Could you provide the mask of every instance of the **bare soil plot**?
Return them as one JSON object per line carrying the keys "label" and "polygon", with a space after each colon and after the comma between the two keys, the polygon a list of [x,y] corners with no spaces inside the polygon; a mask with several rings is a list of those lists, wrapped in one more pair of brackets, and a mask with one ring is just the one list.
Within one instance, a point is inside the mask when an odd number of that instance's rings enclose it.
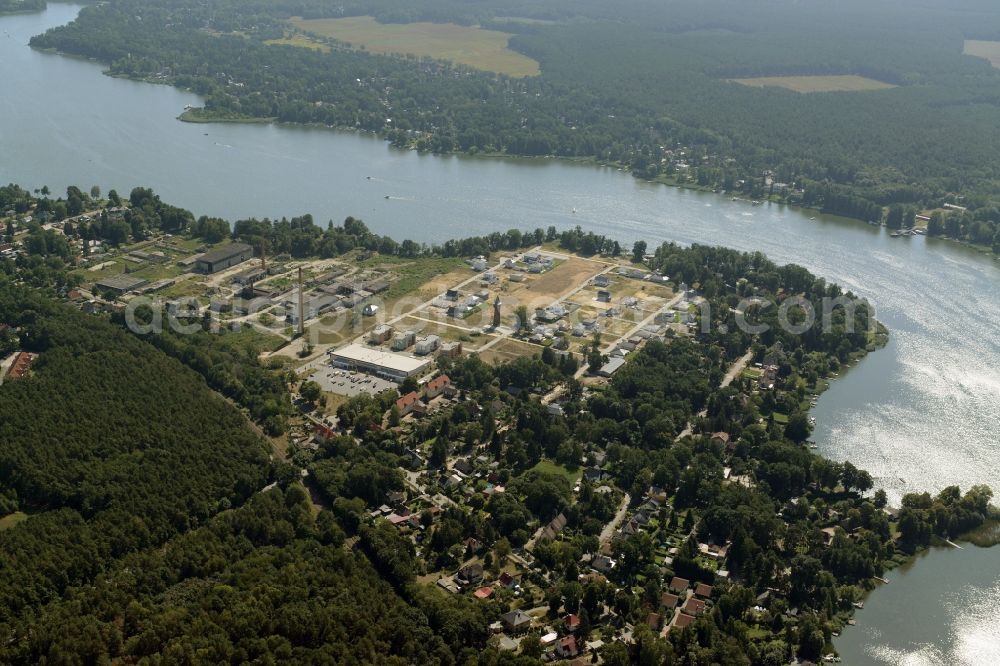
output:
{"label": "bare soil plot", "polygon": [[561,263],[551,270],[536,276],[527,283],[509,283],[506,297],[512,304],[516,298],[516,305],[524,305],[530,309],[547,307],[573,289],[586,283],[602,271],[602,266],[586,260],[573,257]]}
{"label": "bare soil plot", "polygon": [[805,94],[814,93],[839,92],[863,92],[890,89],[898,86],[857,75],[822,75],[820,76],[789,76],[730,79],[729,81],[752,87],[778,87]]}
{"label": "bare soil plot", "polygon": [[311,19],[293,18],[288,22],[296,29],[341,41],[374,53],[412,55],[450,61],[486,71],[491,71],[516,77],[535,76],[540,73],[539,65],[535,60],[508,48],[511,33],[480,29],[476,27],[433,23],[381,24],[369,15],[337,19]]}

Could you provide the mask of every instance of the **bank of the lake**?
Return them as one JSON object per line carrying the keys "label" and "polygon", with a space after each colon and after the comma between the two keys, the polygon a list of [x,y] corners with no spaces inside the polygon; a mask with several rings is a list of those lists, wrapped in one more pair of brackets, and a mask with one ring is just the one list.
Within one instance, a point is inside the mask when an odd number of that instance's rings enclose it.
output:
{"label": "bank of the lake", "polygon": [[936,666],[944,664],[983,665],[1000,663],[1000,582],[997,578],[996,549],[984,549],[963,542],[960,548],[937,547],[919,553],[909,562],[887,574],[890,584],[881,586],[866,599],[864,608],[855,614],[857,625],[848,629],[836,644],[845,666],[878,665]]}
{"label": "bank of the lake", "polygon": [[[197,97],[174,88],[106,77],[97,63],[30,50],[29,37],[72,20],[79,6],[52,3],[45,12],[0,18],[0,26],[12,36],[0,39],[0,71],[9,94],[0,99],[0,180],[35,187],[97,184],[124,193],[141,184],[153,187],[165,200],[200,213],[230,218],[314,214],[319,223],[355,215],[379,233],[431,243],[504,229],[576,225],[629,242],[637,240],[719,244],[747,251],[763,251],[777,262],[794,262],[871,300],[891,333],[887,346],[834,380],[815,407],[817,453],[868,469],[896,503],[906,490],[937,491],[946,485],[986,483],[1000,493],[1000,459],[994,454],[1000,425],[1000,288],[1000,268],[995,260],[969,248],[931,237],[891,238],[885,229],[772,204],[757,206],[708,193],[647,183],[615,169],[559,160],[530,160],[428,155],[394,149],[370,135],[264,124],[190,124],[176,121],[185,107],[203,104]],[[932,604],[912,631],[935,638],[934,648],[951,655],[952,636],[935,632],[977,612],[973,594],[950,605]],[[876,649],[883,644],[864,629],[873,626],[872,604],[904,582],[892,571],[892,584],[873,593],[855,628],[848,629],[835,645],[843,651]],[[968,577],[984,590],[1000,583],[1000,548],[980,551],[993,583]],[[913,571],[917,572],[931,560],[923,557]]]}

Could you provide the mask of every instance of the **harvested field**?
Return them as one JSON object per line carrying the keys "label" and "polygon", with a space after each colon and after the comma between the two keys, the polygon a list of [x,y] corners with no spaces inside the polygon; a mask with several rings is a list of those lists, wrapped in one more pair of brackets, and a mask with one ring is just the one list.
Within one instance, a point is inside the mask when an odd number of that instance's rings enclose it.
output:
{"label": "harvested field", "polygon": [[535,60],[508,48],[510,33],[453,24],[422,23],[392,24],[380,24],[371,16],[336,19],[291,19],[290,24],[299,30],[347,43],[356,48],[361,47],[370,52],[384,54],[413,55],[449,61],[482,70],[495,72],[515,77],[536,76],[541,72]]}
{"label": "harvested field", "polygon": [[970,56],[981,58],[988,60],[994,68],[1000,69],[1000,42],[994,41],[966,40],[964,43],[964,49],[963,53]]}
{"label": "harvested field", "polygon": [[814,93],[841,92],[867,92],[895,88],[895,85],[856,75],[825,75],[823,76],[794,76],[766,77],[739,79],[729,79],[733,82],[752,87],[778,87],[805,94]]}

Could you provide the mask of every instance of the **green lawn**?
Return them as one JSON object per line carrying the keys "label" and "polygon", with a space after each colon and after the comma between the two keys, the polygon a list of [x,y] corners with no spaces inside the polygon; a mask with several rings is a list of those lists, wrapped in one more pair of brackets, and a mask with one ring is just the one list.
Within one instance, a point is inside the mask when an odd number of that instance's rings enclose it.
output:
{"label": "green lawn", "polygon": [[278,336],[268,334],[250,325],[243,325],[239,331],[235,333],[231,332],[226,333],[227,340],[245,349],[251,350],[256,354],[265,351],[273,351],[282,346],[285,341]]}
{"label": "green lawn", "polygon": [[572,471],[565,467],[547,460],[542,460],[532,468],[532,470],[556,475],[562,475],[573,485],[579,480],[582,475],[582,470],[578,469]]}
{"label": "green lawn", "polygon": [[465,265],[463,260],[459,258],[430,257],[426,258],[411,258],[391,257],[379,255],[359,264],[364,268],[377,268],[389,270],[394,273],[389,290],[383,295],[384,299],[389,300],[403,296],[419,289],[437,276],[452,272]]}
{"label": "green lawn", "polygon": [[28,514],[21,512],[15,512],[0,519],[0,532],[11,528],[23,522],[28,519]]}

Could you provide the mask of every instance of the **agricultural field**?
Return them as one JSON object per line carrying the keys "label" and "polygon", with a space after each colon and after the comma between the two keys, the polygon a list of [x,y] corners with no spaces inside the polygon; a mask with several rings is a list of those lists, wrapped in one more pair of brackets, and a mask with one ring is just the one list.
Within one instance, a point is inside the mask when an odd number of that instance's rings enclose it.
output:
{"label": "agricultural field", "polygon": [[420,23],[398,24],[380,24],[371,16],[336,19],[308,19],[294,18],[289,21],[293,27],[304,32],[335,39],[374,53],[412,55],[450,61],[482,70],[495,72],[515,77],[537,76],[540,72],[539,65],[535,60],[507,48],[511,33],[450,24]]}
{"label": "agricultural field", "polygon": [[988,60],[994,68],[1000,69],[1000,42],[996,41],[965,40],[963,54]]}
{"label": "agricultural field", "polygon": [[864,92],[891,89],[897,86],[868,78],[855,75],[824,75],[820,76],[790,76],[731,79],[729,81],[752,87],[778,87],[805,94],[814,93],[839,92]]}

